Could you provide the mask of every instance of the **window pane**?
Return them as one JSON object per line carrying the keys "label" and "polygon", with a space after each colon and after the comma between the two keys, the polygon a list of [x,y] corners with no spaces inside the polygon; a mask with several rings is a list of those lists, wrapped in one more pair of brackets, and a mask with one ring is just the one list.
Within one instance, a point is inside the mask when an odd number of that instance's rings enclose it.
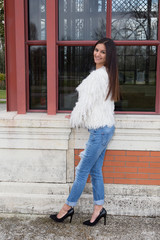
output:
{"label": "window pane", "polygon": [[47,109],[47,75],[46,56],[46,46],[30,46],[29,51],[29,98],[30,101],[29,102],[30,109]]}
{"label": "window pane", "polygon": [[106,16],[107,0],[59,0],[59,40],[63,41],[68,40],[95,40],[106,36]]}
{"label": "window pane", "polygon": [[112,3],[112,38],[118,40],[156,40],[157,38],[157,33],[158,11],[158,0],[113,0]]}
{"label": "window pane", "polygon": [[29,13],[29,40],[45,40],[46,38],[46,0],[30,0],[28,1],[29,7],[28,5]]}
{"label": "window pane", "polygon": [[121,90],[121,101],[116,104],[116,110],[121,111],[155,111],[155,105],[156,83],[156,70],[157,48],[154,46],[121,46],[117,47],[119,66],[119,78]]}
{"label": "window pane", "polygon": [[[156,68],[157,50],[155,46],[121,46],[117,47],[119,66],[119,77],[121,92],[121,101],[116,104],[116,111],[155,111],[156,78]],[[94,67],[93,58],[92,56],[93,52],[93,47],[80,47],[67,46],[63,47],[59,47],[59,90],[58,94],[59,98],[59,110],[72,110],[77,100],[77,94],[75,89],[80,83],[89,73]]]}
{"label": "window pane", "polygon": [[93,66],[93,47],[79,47],[81,46],[75,47],[70,47],[64,46],[66,47],[59,47],[59,100],[59,110],[72,110],[74,106],[77,99],[77,94],[75,90],[75,89],[80,83],[89,73]]}

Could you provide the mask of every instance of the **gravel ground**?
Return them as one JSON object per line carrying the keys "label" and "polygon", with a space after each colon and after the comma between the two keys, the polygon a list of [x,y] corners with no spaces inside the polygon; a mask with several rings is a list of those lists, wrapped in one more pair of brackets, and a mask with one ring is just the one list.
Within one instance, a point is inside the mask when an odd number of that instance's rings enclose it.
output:
{"label": "gravel ground", "polygon": [[77,214],[74,214],[71,225],[68,218],[64,223],[56,223],[49,218],[49,216],[27,215],[12,215],[0,214],[0,240],[65,240],[128,240],[160,240],[160,217],[153,218],[145,217],[114,216],[107,216],[107,224],[105,227],[103,224],[103,219],[94,227],[83,226],[82,222],[88,218],[88,216],[84,215],[81,216]]}

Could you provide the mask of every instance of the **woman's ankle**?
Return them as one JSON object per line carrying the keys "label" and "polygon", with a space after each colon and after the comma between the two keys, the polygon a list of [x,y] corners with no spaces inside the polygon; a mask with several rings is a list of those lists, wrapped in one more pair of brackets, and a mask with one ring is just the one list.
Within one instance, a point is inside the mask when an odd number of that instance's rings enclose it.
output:
{"label": "woman's ankle", "polygon": [[103,207],[103,205],[94,205],[94,211],[97,211],[95,212],[100,211],[101,211],[101,210]]}
{"label": "woman's ankle", "polygon": [[90,220],[91,223],[95,221],[95,220],[98,216],[99,215],[101,210],[103,207],[102,205],[94,205],[94,211]]}
{"label": "woman's ankle", "polygon": [[67,211],[71,209],[71,205],[70,207],[69,205],[65,203],[62,208],[64,211]]}

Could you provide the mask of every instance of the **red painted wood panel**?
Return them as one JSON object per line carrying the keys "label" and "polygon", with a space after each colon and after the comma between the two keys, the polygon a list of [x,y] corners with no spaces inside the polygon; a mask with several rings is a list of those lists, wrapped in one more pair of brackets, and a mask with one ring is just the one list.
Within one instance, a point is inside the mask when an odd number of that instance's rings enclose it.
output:
{"label": "red painted wood panel", "polygon": [[26,90],[25,71],[25,31],[24,22],[25,18],[24,13],[24,1],[15,0],[15,30],[16,50],[16,67],[17,87],[17,110],[19,114],[25,114],[26,112]]}
{"label": "red painted wood panel", "polygon": [[15,38],[15,5],[14,0],[10,1],[11,0],[6,0],[5,2],[4,0],[5,12],[5,39],[6,63],[6,75],[7,95],[7,111],[16,111],[17,109],[17,93],[16,74],[16,57]]}
{"label": "red painted wood panel", "polygon": [[56,115],[56,93],[57,89],[56,82],[56,75],[57,63],[56,58],[57,60],[56,43],[56,14],[57,10],[56,5],[56,1],[54,1],[46,0],[47,26],[47,106],[48,114]]}

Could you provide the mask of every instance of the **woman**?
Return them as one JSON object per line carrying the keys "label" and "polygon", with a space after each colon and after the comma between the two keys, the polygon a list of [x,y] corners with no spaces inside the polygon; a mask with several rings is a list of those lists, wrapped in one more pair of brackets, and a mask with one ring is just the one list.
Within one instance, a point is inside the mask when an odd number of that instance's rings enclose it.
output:
{"label": "woman", "polygon": [[81,160],[76,169],[76,177],[68,198],[59,213],[50,216],[55,222],[61,222],[69,216],[71,223],[74,212],[73,206],[75,206],[85,186],[89,174],[90,174],[92,183],[94,204],[94,211],[90,220],[83,222],[84,225],[92,226],[96,225],[101,218],[104,217],[104,224],[106,224],[106,219],[107,211],[103,208],[104,200],[104,187],[102,171],[102,167],[106,149],[108,144],[114,133],[115,128],[114,113],[114,102],[119,100],[119,91],[118,72],[116,56],[116,48],[112,39],[105,38],[98,41],[95,45],[93,55],[96,68],[76,89],[79,95],[78,101],[72,112],[70,121],[72,127],[86,127],[90,133],[89,139],[86,145],[86,149],[80,154]]}

